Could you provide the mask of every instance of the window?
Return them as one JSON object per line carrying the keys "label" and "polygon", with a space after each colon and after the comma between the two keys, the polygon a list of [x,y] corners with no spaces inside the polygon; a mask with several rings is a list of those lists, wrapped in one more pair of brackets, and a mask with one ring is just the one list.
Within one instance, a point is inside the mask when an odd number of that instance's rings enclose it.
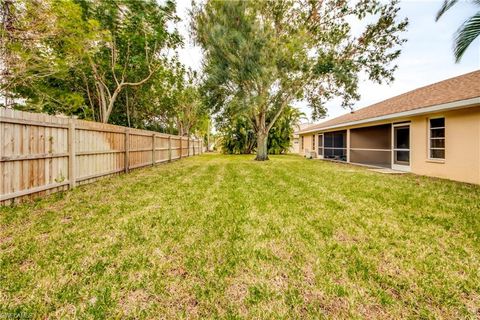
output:
{"label": "window", "polygon": [[319,134],[318,137],[318,154],[319,156],[323,156],[323,134]]}
{"label": "window", "polygon": [[301,143],[300,147],[303,151],[304,147],[304,136],[301,136]]}
{"label": "window", "polygon": [[323,140],[324,158],[329,159],[333,159],[342,161],[346,161],[346,131],[339,131],[333,132],[324,133]]}
{"label": "window", "polygon": [[433,118],[429,120],[429,159],[445,159],[445,118]]}
{"label": "window", "polygon": [[408,166],[410,163],[410,127],[407,123],[407,125],[398,124],[394,124],[393,127],[394,140],[393,151],[394,158],[393,160],[395,165],[399,165]]}
{"label": "window", "polygon": [[312,151],[316,150],[315,149],[315,135],[312,135]]}

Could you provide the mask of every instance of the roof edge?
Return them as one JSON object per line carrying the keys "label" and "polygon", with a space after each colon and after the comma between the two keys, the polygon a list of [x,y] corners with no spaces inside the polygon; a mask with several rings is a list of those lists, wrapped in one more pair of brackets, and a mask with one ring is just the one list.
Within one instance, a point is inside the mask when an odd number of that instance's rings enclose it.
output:
{"label": "roof edge", "polygon": [[473,98],[467,99],[451,102],[411,110],[394,113],[389,114],[381,116],[354,121],[347,122],[325,127],[319,128],[310,129],[299,131],[298,134],[302,134],[315,132],[328,130],[337,128],[341,128],[360,124],[364,124],[379,121],[392,119],[399,118],[407,116],[413,116],[425,114],[434,112],[451,110],[472,107],[476,105],[480,105],[480,97]]}

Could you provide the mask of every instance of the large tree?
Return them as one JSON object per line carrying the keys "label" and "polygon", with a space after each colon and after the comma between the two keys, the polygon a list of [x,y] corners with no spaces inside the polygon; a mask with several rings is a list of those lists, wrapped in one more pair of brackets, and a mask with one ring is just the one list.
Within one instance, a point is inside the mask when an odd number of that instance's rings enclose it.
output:
{"label": "large tree", "polygon": [[83,61],[82,57],[90,52],[91,44],[101,42],[105,35],[99,28],[98,22],[83,18],[81,8],[71,1],[33,0],[20,0],[12,2],[5,2],[2,13],[4,21],[8,21],[2,30],[2,64],[4,68],[2,75],[2,89],[4,96],[26,101],[27,108],[48,111],[53,109],[69,114],[76,111],[78,107],[84,103],[82,93],[74,83],[80,81],[73,70],[81,70]]}
{"label": "large tree", "polygon": [[175,5],[173,1],[166,1],[162,7],[154,0],[104,0],[100,1],[76,0],[82,8],[85,17],[98,21],[103,29],[107,31],[109,36],[98,51],[85,57],[88,64],[94,85],[94,95],[100,114],[100,120],[107,123],[120,93],[127,87],[138,87],[143,85],[148,81],[165,66],[168,59],[168,51],[177,47],[182,42],[177,32],[168,32],[168,24],[177,20],[175,13]]}
{"label": "large tree", "polygon": [[[257,143],[256,133],[251,122],[246,115],[234,114],[229,118],[225,119],[225,114],[221,114],[217,119],[217,124],[221,138],[222,152],[229,154],[250,154],[256,149]],[[267,145],[269,154],[283,154],[288,152],[292,144],[294,130],[305,115],[296,108],[291,106],[287,106],[275,123],[269,132]]]}
{"label": "large tree", "polygon": [[177,21],[174,1],[165,1],[162,6],[154,0],[19,0],[3,4],[9,9],[9,27],[2,30],[2,61],[8,61],[7,80],[1,85],[4,91],[15,95],[25,102],[26,107],[53,113],[72,114],[108,123],[112,117],[119,121],[123,118],[120,114],[130,110],[117,107],[120,100],[126,107],[129,103],[139,108],[148,108],[149,103],[144,97],[150,93],[142,89],[152,80],[168,73],[171,51],[181,44],[181,38],[171,26]]}
{"label": "large tree", "polygon": [[[358,83],[360,74],[364,74],[371,80],[379,83],[392,81],[396,66],[392,63],[400,54],[399,46],[405,41],[399,35],[407,26],[407,20],[397,20],[398,2],[394,0],[388,3],[372,0],[349,1],[343,0],[298,0],[256,1],[220,1],[211,0],[193,6],[192,14],[192,28],[196,41],[203,47],[205,55],[204,66],[206,99],[215,111],[220,111],[233,105],[242,107],[242,114],[247,114],[255,129],[257,140],[256,160],[267,160],[267,141],[268,133],[285,108],[297,100],[308,100],[313,109],[313,117],[317,118],[325,114],[324,103],[334,97],[342,97],[344,106],[349,107],[358,97]],[[353,22],[363,26],[360,32],[352,27]]]}

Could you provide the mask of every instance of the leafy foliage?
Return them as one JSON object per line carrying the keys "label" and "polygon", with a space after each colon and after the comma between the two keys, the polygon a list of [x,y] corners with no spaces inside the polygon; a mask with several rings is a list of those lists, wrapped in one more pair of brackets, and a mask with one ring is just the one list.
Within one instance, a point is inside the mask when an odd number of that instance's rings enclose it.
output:
{"label": "leafy foliage", "polygon": [[293,139],[293,134],[302,117],[306,116],[297,109],[293,107],[287,107],[282,113],[273,126],[269,132],[267,145],[269,154],[282,154],[287,153],[292,145]]}
{"label": "leafy foliage", "polygon": [[[471,44],[480,34],[480,9],[471,17],[464,22],[459,28],[456,32],[455,36],[454,49],[454,53],[455,59],[457,63],[461,60],[462,56]],[[437,22],[444,14],[458,3],[458,0],[445,0],[442,6],[435,17]],[[480,0],[471,1],[480,7]]]}
{"label": "leafy foliage", "polygon": [[4,51],[2,55],[6,80],[2,87],[3,91],[10,94],[14,97],[26,99],[27,109],[53,112],[57,111],[68,114],[85,114],[83,110],[86,106],[79,84],[81,81],[80,74],[74,71],[81,69],[83,63],[81,56],[93,49],[90,44],[97,43],[101,44],[107,35],[99,29],[99,22],[89,19],[83,19],[80,7],[71,1],[32,1],[19,1],[9,4],[8,15],[3,18],[11,22],[2,31],[2,35]]}
{"label": "leafy foliage", "polygon": [[[229,154],[250,154],[255,150],[257,143],[256,133],[251,122],[246,116],[237,116],[232,119],[225,122],[225,126],[221,128],[222,140],[222,152]],[[269,132],[268,139],[268,154],[282,154],[287,153],[292,143],[294,129],[304,115],[298,109],[288,106]]]}
{"label": "leafy foliage", "polygon": [[230,154],[249,154],[253,152],[255,145],[255,132],[251,123],[245,116],[239,116],[234,119],[228,121],[227,125],[223,128],[221,138],[221,148],[223,153]]}
{"label": "leafy foliage", "polygon": [[188,133],[207,116],[203,110],[195,84],[191,84],[186,71],[172,51],[182,44],[182,40],[175,29],[169,28],[178,21],[174,2],[168,0],[161,5],[156,0],[66,0],[62,1],[48,0],[21,0],[4,4],[4,20],[10,23],[1,31],[6,51],[1,53],[8,73],[7,80],[2,86],[4,92],[16,98],[18,108],[54,114],[60,113],[93,120],[175,133]]}
{"label": "leafy foliage", "polygon": [[[341,97],[343,106],[348,108],[358,97],[358,78],[360,73],[366,74],[370,80],[381,83],[392,81],[396,66],[391,63],[400,55],[399,47],[404,41],[399,35],[407,27],[407,21],[397,21],[398,6],[395,0],[387,3],[363,0],[354,2],[309,0],[297,1],[290,0],[270,1],[219,1],[211,0],[195,6],[192,14],[194,21],[192,28],[197,42],[203,47],[205,54],[204,70],[205,74],[204,90],[209,104],[215,112],[231,113],[231,108],[240,109],[251,121],[257,136],[257,160],[267,160],[267,134],[287,106],[297,100],[308,100],[313,109],[314,119],[325,115],[324,103],[334,97]],[[350,20],[372,20],[358,36],[353,33]]]}

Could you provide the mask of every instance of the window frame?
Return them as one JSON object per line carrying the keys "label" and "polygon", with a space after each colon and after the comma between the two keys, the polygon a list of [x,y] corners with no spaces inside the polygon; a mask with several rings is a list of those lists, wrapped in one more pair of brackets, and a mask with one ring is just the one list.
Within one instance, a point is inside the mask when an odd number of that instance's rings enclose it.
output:
{"label": "window frame", "polygon": [[[323,158],[324,154],[324,146],[323,137],[323,133],[319,133],[318,135],[317,133],[317,152],[319,157]],[[321,153],[320,151],[321,149]]]}
{"label": "window frame", "polygon": [[[339,130],[333,131],[323,132],[323,158],[326,159],[345,162],[347,161],[347,155],[348,151],[347,144],[348,143],[347,138],[347,130]],[[338,147],[337,141],[335,140],[337,135],[342,135],[342,147]],[[341,155],[335,155],[336,150],[342,150]],[[326,140],[329,146],[325,146],[327,145]],[[327,136],[327,140],[326,139]]]}
{"label": "window frame", "polygon": [[[428,140],[427,159],[433,161],[440,162],[444,162],[446,158],[446,120],[445,116],[441,116],[429,117],[428,120]],[[443,139],[444,143],[444,147],[442,148],[433,148],[431,145],[432,139],[439,140]],[[431,123],[432,122],[430,121],[436,119],[444,119],[444,123],[443,127],[433,127],[432,129]],[[432,157],[432,150],[443,150],[444,156],[443,158],[436,158]],[[444,133],[443,137],[432,137],[432,130],[439,129],[443,129]]]}

